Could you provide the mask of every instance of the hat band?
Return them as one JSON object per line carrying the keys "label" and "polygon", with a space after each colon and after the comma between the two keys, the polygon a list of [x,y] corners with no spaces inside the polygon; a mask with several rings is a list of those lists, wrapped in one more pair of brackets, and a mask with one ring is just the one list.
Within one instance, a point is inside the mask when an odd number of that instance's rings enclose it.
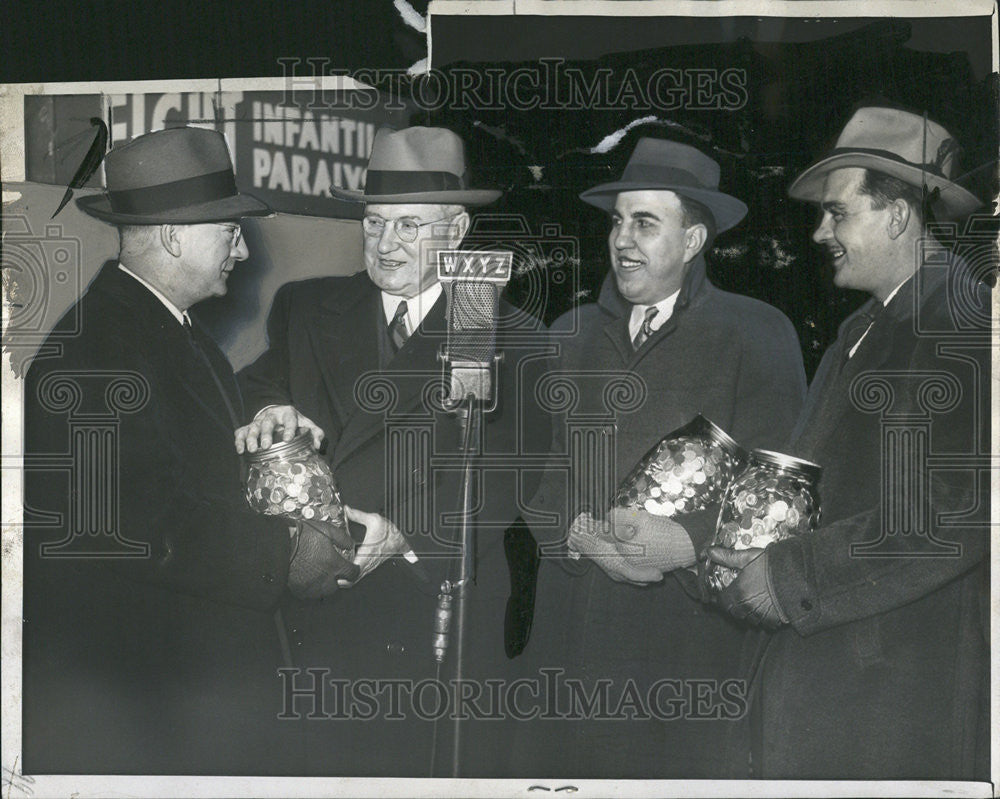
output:
{"label": "hat band", "polygon": [[684,169],[647,163],[628,164],[624,171],[621,182],[633,182],[649,184],[661,184],[669,186],[707,190],[717,190],[714,186],[707,186],[692,173]]}
{"label": "hat band", "polygon": [[108,196],[113,212],[138,215],[161,212],[233,197],[238,194],[232,170],[226,169],[219,171],[152,186],[123,190],[109,191]]}
{"label": "hat band", "polygon": [[920,164],[906,159],[894,152],[885,150],[868,148],[848,147],[850,148],[835,148],[829,153],[828,157],[851,154],[865,154],[883,158],[904,165],[923,170],[941,178],[948,179],[939,164],[933,163]]}
{"label": "hat band", "polygon": [[438,171],[368,170],[365,185],[365,195],[403,194],[445,191],[457,191],[465,189],[464,183],[460,177],[450,172]]}

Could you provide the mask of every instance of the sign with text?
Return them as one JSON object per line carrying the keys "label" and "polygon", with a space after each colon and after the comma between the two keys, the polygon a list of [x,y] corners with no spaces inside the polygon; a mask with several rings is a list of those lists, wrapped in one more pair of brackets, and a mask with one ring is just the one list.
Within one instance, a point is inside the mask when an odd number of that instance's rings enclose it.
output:
{"label": "sign with text", "polygon": [[[149,132],[179,125],[212,128],[224,133],[232,153],[239,190],[255,194],[278,211],[323,216],[360,218],[362,205],[333,199],[329,191],[332,186],[350,190],[363,190],[366,165],[376,130],[383,125],[402,127],[407,124],[407,111],[390,111],[369,99],[364,103],[341,102],[316,109],[308,105],[314,93],[304,92],[300,102],[295,92],[269,91],[235,91],[227,92],[146,93],[62,96],[27,96],[25,102],[26,178],[31,181],[68,185],[93,140],[93,118],[103,119],[108,125],[112,147]],[[103,170],[98,171],[87,186],[103,186]],[[341,92],[372,95],[374,90],[354,89]]]}

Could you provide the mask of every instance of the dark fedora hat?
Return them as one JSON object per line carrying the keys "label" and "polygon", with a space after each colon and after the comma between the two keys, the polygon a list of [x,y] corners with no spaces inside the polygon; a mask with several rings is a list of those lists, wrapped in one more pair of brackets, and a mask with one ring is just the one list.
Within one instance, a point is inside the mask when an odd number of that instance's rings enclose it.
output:
{"label": "dark fedora hat", "polygon": [[188,127],[177,127],[145,134],[111,150],[104,159],[107,190],[104,194],[81,197],[75,201],[83,211],[104,221],[117,224],[194,224],[271,214],[271,209],[257,198],[237,191],[232,164],[224,136],[217,131]]}
{"label": "dark fedora hat", "polygon": [[865,107],[857,110],[847,122],[832,151],[797,177],[788,190],[790,197],[815,202],[821,202],[825,177],[830,171],[841,168],[868,168],[896,178],[916,187],[926,186],[939,191],[942,218],[964,217],[982,204],[975,196],[952,180],[956,167],[957,142],[945,128],[923,116],[899,109],[883,107]]}
{"label": "dark fedora hat", "polygon": [[581,193],[580,198],[586,202],[609,212],[614,210],[617,195],[622,192],[645,190],[668,190],[699,203],[709,209],[715,221],[716,232],[724,231],[736,225],[747,214],[747,206],[736,198],[719,191],[720,168],[718,163],[695,148],[681,143],[660,139],[646,137],[639,139],[619,181],[596,186]]}
{"label": "dark fedora hat", "polygon": [[500,197],[502,192],[495,190],[469,188],[466,183],[466,165],[463,141],[453,132],[444,128],[415,126],[398,131],[390,128],[380,128],[374,139],[367,169],[364,192],[331,187],[331,195],[339,199],[358,202],[381,203],[450,203],[475,206],[491,203]]}

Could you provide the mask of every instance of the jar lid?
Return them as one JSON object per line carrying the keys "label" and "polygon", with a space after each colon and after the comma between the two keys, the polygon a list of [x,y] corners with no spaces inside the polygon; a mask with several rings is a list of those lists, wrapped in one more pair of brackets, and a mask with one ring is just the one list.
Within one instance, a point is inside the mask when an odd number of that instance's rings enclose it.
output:
{"label": "jar lid", "polygon": [[752,459],[764,464],[773,465],[786,470],[798,473],[814,482],[818,482],[822,473],[822,467],[815,463],[785,454],[761,449],[754,449],[751,454]]}
{"label": "jar lid", "polygon": [[706,417],[699,413],[696,416],[694,421],[698,422],[704,425],[705,431],[717,442],[732,453],[737,453],[742,451],[742,447],[720,427]]}
{"label": "jar lid", "polygon": [[[244,456],[248,463],[261,463],[276,460],[285,460],[297,457],[310,450],[312,437],[308,430],[304,430],[289,441],[275,440],[268,449],[259,449],[255,452],[245,452]],[[279,438],[283,430],[280,426],[274,429],[272,438]]]}

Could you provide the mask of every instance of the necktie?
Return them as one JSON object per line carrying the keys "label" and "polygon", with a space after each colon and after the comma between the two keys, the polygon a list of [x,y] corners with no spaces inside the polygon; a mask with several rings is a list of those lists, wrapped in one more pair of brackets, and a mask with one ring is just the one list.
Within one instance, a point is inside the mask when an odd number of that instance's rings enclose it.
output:
{"label": "necktie", "polygon": [[394,352],[398,352],[404,345],[409,335],[406,325],[407,303],[405,300],[401,300],[398,306],[395,314],[388,326],[389,337],[393,347]]}
{"label": "necktie", "polygon": [[240,421],[229,394],[225,388],[216,370],[202,345],[201,345],[189,319],[185,315],[183,325],[188,336],[190,344],[198,357],[208,370],[220,394],[234,428],[238,426]]}
{"label": "necktie", "polygon": [[653,330],[651,326],[651,321],[658,313],[658,308],[655,306],[650,306],[645,311],[643,323],[633,339],[632,344],[634,350],[638,350],[653,334]]}

